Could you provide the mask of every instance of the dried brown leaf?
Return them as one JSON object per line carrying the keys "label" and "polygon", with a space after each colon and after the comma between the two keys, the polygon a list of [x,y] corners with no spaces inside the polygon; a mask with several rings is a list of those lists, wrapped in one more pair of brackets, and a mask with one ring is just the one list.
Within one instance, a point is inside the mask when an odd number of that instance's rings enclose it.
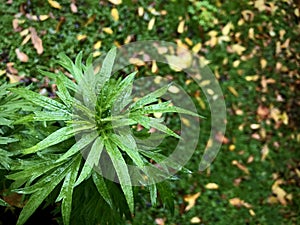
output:
{"label": "dried brown leaf", "polygon": [[20,51],[18,47],[15,51],[17,55],[17,58],[22,62],[28,62],[29,58],[25,53]]}
{"label": "dried brown leaf", "polygon": [[43,48],[42,41],[38,36],[36,31],[35,28],[31,27],[30,26],[29,30],[31,34],[31,39],[32,43],[38,54],[42,54],[44,50]]}

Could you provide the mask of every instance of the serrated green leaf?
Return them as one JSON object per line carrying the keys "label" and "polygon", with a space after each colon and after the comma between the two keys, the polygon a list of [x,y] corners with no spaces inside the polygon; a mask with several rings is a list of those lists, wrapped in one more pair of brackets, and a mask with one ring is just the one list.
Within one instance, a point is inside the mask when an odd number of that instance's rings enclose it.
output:
{"label": "serrated green leaf", "polygon": [[108,204],[112,209],[113,207],[113,205],[111,197],[107,188],[107,186],[103,177],[95,171],[93,171],[92,174],[93,181],[99,193]]}
{"label": "serrated green leaf", "polygon": [[61,121],[72,120],[72,116],[71,115],[60,112],[46,111],[38,111],[34,112],[35,115],[33,117],[32,121]]}
{"label": "serrated green leaf", "polygon": [[103,61],[102,66],[99,73],[97,74],[96,75],[97,82],[96,83],[96,92],[98,93],[106,82],[108,81],[111,75],[116,55],[117,50],[114,46],[107,54],[104,60]]}
{"label": "serrated green leaf", "polygon": [[80,183],[89,177],[94,167],[98,165],[101,154],[104,146],[103,141],[99,136],[94,142],[86,160],[79,177],[76,182],[75,186],[79,185]]}
{"label": "serrated green leaf", "polygon": [[56,161],[58,162],[63,161],[72,156],[78,152],[83,149],[95,140],[98,135],[98,133],[97,131],[93,131],[93,132],[85,134],[83,134],[79,141],[78,139],[77,142],[64,154]]}
{"label": "serrated green leaf", "polygon": [[60,111],[64,113],[70,113],[66,106],[54,100],[24,88],[19,88],[17,89],[15,88],[10,90],[17,94],[30,101],[36,105],[40,106],[49,110],[58,111]]}
{"label": "serrated green leaf", "polygon": [[65,85],[60,77],[60,76],[56,79],[57,89],[58,87],[58,92],[55,93],[59,96],[59,97],[70,110],[72,107],[73,99],[67,89]]}
{"label": "serrated green leaf", "polygon": [[35,153],[36,152],[42,150],[46,148],[62,142],[70,138],[83,129],[75,129],[74,127],[70,126],[67,127],[64,127],[57,130],[51,134],[43,140],[36,144],[36,145],[26,149],[22,150],[22,153],[26,155],[27,154]]}
{"label": "serrated green leaf", "polygon": [[112,139],[110,140],[115,143],[121,149],[126,152],[126,153],[133,161],[138,167],[142,168],[144,165],[143,159],[141,157],[138,151],[134,138],[130,135],[121,135],[113,134],[108,138]]}
{"label": "serrated green leaf", "polygon": [[60,167],[52,173],[56,174],[52,180],[46,185],[42,188],[37,190],[34,194],[32,194],[28,201],[22,210],[18,219],[17,224],[18,225],[23,225],[28,219],[36,210],[41,204],[44,200],[54,189],[63,179],[68,171],[68,168],[73,161],[69,161],[71,162],[65,164],[65,165]]}
{"label": "serrated green leaf", "polygon": [[79,154],[76,158],[75,162],[73,163],[65,177],[59,196],[57,197],[57,201],[60,201],[62,198],[62,204],[61,208],[63,220],[64,224],[66,225],[70,224],[71,211],[72,207],[72,199],[73,191],[75,187],[75,183],[78,173],[80,167],[82,156]]}
{"label": "serrated green leaf", "polygon": [[198,114],[188,110],[178,107],[170,105],[171,101],[167,101],[169,102],[164,102],[147,106],[144,106],[141,110],[141,111],[143,114],[158,113],[156,112],[163,113],[168,113],[166,112],[174,113],[178,113],[185,114],[197,117],[199,117],[204,118]]}
{"label": "serrated green leaf", "polygon": [[132,110],[136,109],[142,106],[144,106],[151,103],[155,102],[161,97],[168,91],[169,87],[171,84],[164,86],[163,87],[156,90],[150,93],[139,99],[129,107]]}
{"label": "serrated green leaf", "polygon": [[108,98],[109,101],[105,104],[109,105],[113,105],[111,104],[113,103],[124,94],[124,92],[131,88],[131,86],[133,82],[135,76],[138,71],[135,71],[130,74],[123,80],[120,83],[116,88],[116,90],[112,96]]}
{"label": "serrated green leaf", "polygon": [[109,140],[105,138],[105,147],[110,158],[113,164],[120,182],[121,187],[126,199],[128,205],[131,212],[133,213],[134,209],[134,200],[133,193],[130,176],[128,170],[126,163],[121,153],[118,149],[116,145]]}

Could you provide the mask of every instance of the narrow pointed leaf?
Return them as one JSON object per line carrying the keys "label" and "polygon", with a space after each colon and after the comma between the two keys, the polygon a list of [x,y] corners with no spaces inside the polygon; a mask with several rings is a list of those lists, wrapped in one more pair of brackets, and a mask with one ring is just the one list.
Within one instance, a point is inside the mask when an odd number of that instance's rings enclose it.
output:
{"label": "narrow pointed leaf", "polygon": [[131,212],[133,213],[134,209],[134,203],[133,192],[131,182],[131,180],[126,163],[121,153],[115,144],[106,139],[105,141],[105,145],[107,152],[108,153],[116,171],[121,187],[126,199],[128,205]]}
{"label": "narrow pointed leaf", "polygon": [[99,73],[97,75],[96,73],[97,81],[97,85],[96,83],[97,91],[100,91],[103,86],[109,79],[111,75],[116,55],[117,49],[114,47],[108,52],[104,60],[103,61],[101,69]]}
{"label": "narrow pointed leaf", "polygon": [[79,185],[80,183],[89,177],[95,165],[96,167],[99,162],[99,161],[103,148],[103,141],[99,136],[94,142],[87,158],[81,172],[79,177],[76,182],[75,186]]}
{"label": "narrow pointed leaf", "polygon": [[80,153],[77,157],[77,158],[70,168],[70,169],[65,178],[59,195],[56,201],[60,201],[62,198],[62,204],[61,208],[63,220],[64,224],[66,225],[70,224],[71,211],[72,207],[72,199],[73,191],[75,186],[75,182],[77,177],[81,161],[81,156]]}
{"label": "narrow pointed leaf", "polygon": [[93,171],[92,174],[93,181],[99,193],[112,209],[113,205],[111,197],[107,188],[107,186],[103,177],[95,171]]}
{"label": "narrow pointed leaf", "polygon": [[119,135],[113,134],[110,138],[112,142],[116,143],[120,149],[121,149],[127,153],[127,154],[133,161],[138,167],[143,167],[144,165],[143,159],[141,157],[139,153],[134,139],[129,135],[127,136],[123,135]]}
{"label": "narrow pointed leaf", "polygon": [[57,160],[57,162],[59,162],[63,161],[77,153],[81,150],[83,149],[95,140],[95,139],[98,135],[97,131],[95,131],[90,133],[82,135],[81,139],[76,142],[70,149]]}
{"label": "narrow pointed leaf", "polygon": [[48,183],[48,185],[43,188],[39,189],[38,191],[31,195],[31,196],[21,212],[17,222],[17,225],[23,225],[28,219],[36,210],[41,204],[44,200],[54,189],[63,179],[68,171],[67,169],[70,165],[71,162],[64,165],[65,166],[58,168],[56,171],[52,172],[56,174],[56,175],[52,181]]}
{"label": "narrow pointed leaf", "polygon": [[161,97],[168,91],[170,85],[167,85],[154,91],[150,93],[138,100],[130,106],[130,109],[134,110],[135,109],[148,104],[155,102]]}
{"label": "narrow pointed leaf", "polygon": [[65,105],[62,104],[54,100],[24,88],[17,88],[11,89],[13,92],[32,102],[33,103],[49,110],[65,112],[65,113],[69,113],[69,112]]}

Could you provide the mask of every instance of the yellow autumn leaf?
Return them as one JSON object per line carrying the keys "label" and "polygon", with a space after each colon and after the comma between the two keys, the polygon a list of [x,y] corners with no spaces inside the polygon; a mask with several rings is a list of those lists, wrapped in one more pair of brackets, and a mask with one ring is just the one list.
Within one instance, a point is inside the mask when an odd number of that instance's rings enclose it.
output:
{"label": "yellow autumn leaf", "polygon": [[246,48],[238,44],[235,44],[231,46],[233,51],[233,52],[238,53],[236,54],[241,55],[246,49]]}
{"label": "yellow autumn leaf", "polygon": [[98,51],[93,52],[93,56],[94,58],[97,57],[101,55],[101,52],[97,50]]}
{"label": "yellow autumn leaf", "polygon": [[117,9],[115,8],[114,7],[111,11],[111,15],[115,21],[118,21],[119,19],[119,14]]}
{"label": "yellow autumn leaf", "polygon": [[19,82],[22,78],[22,77],[16,75],[8,74],[7,75],[9,78],[9,83],[11,83],[11,84]]}
{"label": "yellow autumn leaf", "polygon": [[202,43],[200,42],[198,43],[194,46],[193,45],[192,52],[193,52],[197,54],[201,49],[202,47]]}
{"label": "yellow autumn leaf", "polygon": [[267,65],[267,60],[263,58],[260,60],[261,68],[264,69],[265,69]]}
{"label": "yellow autumn leaf", "polygon": [[235,96],[238,97],[239,94],[238,93],[235,89],[234,87],[230,86],[228,88],[231,93]]}
{"label": "yellow autumn leaf", "polygon": [[78,41],[81,41],[86,39],[87,37],[87,35],[83,34],[78,34],[76,38],[77,38]]}
{"label": "yellow autumn leaf", "polygon": [[138,66],[144,66],[145,64],[146,63],[142,60],[138,58],[130,58],[129,61],[130,63],[135,65]]}
{"label": "yellow autumn leaf", "polygon": [[276,196],[278,200],[282,205],[286,205],[287,203],[286,199],[287,193],[286,191],[282,189],[279,185],[283,183],[283,180],[279,180],[281,179],[277,180],[276,180],[274,184],[272,186],[272,191]]}
{"label": "yellow autumn leaf", "polygon": [[253,39],[255,39],[254,32],[254,28],[250,28],[248,32],[248,35],[249,39],[255,40]]}
{"label": "yellow autumn leaf", "polygon": [[115,5],[118,5],[122,3],[122,0],[110,0],[108,1]]}
{"label": "yellow autumn leaf", "polygon": [[193,195],[188,195],[184,196],[184,201],[187,202],[188,202],[188,204],[185,209],[185,211],[189,211],[192,207],[193,208],[196,202],[197,198],[199,198],[200,194],[200,192],[197,193]]}
{"label": "yellow autumn leaf", "polygon": [[193,41],[189,38],[187,37],[186,36],[185,41],[189,46],[192,46],[193,45]]}
{"label": "yellow autumn leaf", "polygon": [[201,219],[198,217],[193,217],[190,221],[192,224],[196,224],[201,222]]}
{"label": "yellow autumn leaf", "polygon": [[105,27],[104,26],[103,31],[108,34],[113,34],[113,30],[109,27]]}
{"label": "yellow autumn leaf", "polygon": [[140,17],[144,15],[144,8],[142,7],[138,7],[138,16],[140,16]]}
{"label": "yellow autumn leaf", "polygon": [[265,0],[256,0],[254,3],[254,7],[258,9],[260,12],[265,10],[266,8],[265,4]]}
{"label": "yellow autumn leaf", "polygon": [[101,42],[100,40],[96,42],[93,46],[94,49],[96,50],[100,49],[100,48],[102,44],[102,40]]}
{"label": "yellow autumn leaf", "polygon": [[148,26],[148,30],[152,30],[154,26],[155,22],[155,17],[154,17],[149,21]]}
{"label": "yellow autumn leaf", "polygon": [[184,28],[185,22],[183,19],[182,22],[181,20],[177,28],[177,32],[179,33],[183,33],[184,32]]}
{"label": "yellow autumn leaf", "polygon": [[31,38],[31,34],[28,34],[23,40],[21,44],[22,46],[26,44],[27,42],[28,44],[28,42]]}
{"label": "yellow autumn leaf", "polygon": [[225,36],[229,36],[227,35],[231,32],[230,31],[233,27],[232,23],[230,22],[228,23],[224,26],[222,30],[222,34]]}
{"label": "yellow autumn leaf", "polygon": [[236,68],[240,65],[240,60],[235,60],[233,63],[233,67]]}
{"label": "yellow autumn leaf", "polygon": [[252,206],[248,203],[243,200],[240,200],[242,199],[235,197],[237,198],[233,198],[229,200],[229,203],[234,206],[237,207],[239,207],[243,206],[247,208],[251,208]]}
{"label": "yellow autumn leaf", "polygon": [[206,189],[215,190],[219,188],[218,184],[214,183],[209,183],[205,185],[205,187]]}
{"label": "yellow autumn leaf", "polygon": [[0,76],[4,75],[6,72],[6,70],[0,70]]}
{"label": "yellow autumn leaf", "polygon": [[153,60],[152,63],[151,72],[153,73],[157,73],[158,71],[158,69],[157,64],[155,60]]}
{"label": "yellow autumn leaf", "polygon": [[187,119],[183,117],[182,116],[181,120],[184,125],[188,127],[192,126],[191,125],[191,124],[190,120]]}
{"label": "yellow autumn leaf", "polygon": [[59,3],[56,1],[52,0],[48,0],[48,2],[51,6],[52,7],[57,9],[61,9],[62,8],[60,4],[61,3]]}

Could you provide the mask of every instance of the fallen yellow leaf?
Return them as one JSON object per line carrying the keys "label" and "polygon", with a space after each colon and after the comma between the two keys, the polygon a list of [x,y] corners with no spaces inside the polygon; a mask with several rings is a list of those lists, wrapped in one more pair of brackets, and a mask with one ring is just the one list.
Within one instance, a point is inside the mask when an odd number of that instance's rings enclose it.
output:
{"label": "fallen yellow leaf", "polygon": [[83,34],[78,34],[76,38],[77,38],[78,41],[81,41],[86,39],[87,37],[87,35]]}
{"label": "fallen yellow leaf", "polygon": [[177,28],[177,32],[179,33],[183,33],[184,32],[184,28],[185,22],[183,19],[182,22],[181,20]]}
{"label": "fallen yellow leaf", "polygon": [[233,52],[238,53],[236,54],[241,55],[246,49],[246,48],[238,44],[235,44],[231,46],[233,51]]}
{"label": "fallen yellow leaf", "polygon": [[94,49],[96,50],[100,49],[100,48],[102,44],[102,40],[101,42],[100,40],[96,42],[93,46]]}
{"label": "fallen yellow leaf", "polygon": [[219,188],[219,186],[215,183],[209,183],[205,185],[205,188],[208,189],[215,190]]}
{"label": "fallen yellow leaf", "polygon": [[114,7],[111,11],[111,15],[115,21],[118,21],[119,19],[119,14],[117,9],[115,8]]}
{"label": "fallen yellow leaf", "polygon": [[228,88],[231,93],[235,96],[238,97],[239,94],[238,93],[235,89],[234,87],[230,86]]}
{"label": "fallen yellow leaf", "polygon": [[13,84],[14,83],[20,82],[19,81],[23,78],[21,77],[16,75],[8,74],[7,75],[9,78],[9,82]]}
{"label": "fallen yellow leaf", "polygon": [[22,46],[26,44],[27,42],[28,44],[28,42],[31,38],[31,34],[28,34],[23,40],[21,44]]}
{"label": "fallen yellow leaf", "polygon": [[52,7],[57,9],[61,9],[62,8],[60,4],[56,1],[52,0],[48,0],[48,2],[51,6]]}
{"label": "fallen yellow leaf", "polygon": [[139,17],[143,16],[144,12],[144,8],[142,7],[138,7],[138,16],[141,16]]}
{"label": "fallen yellow leaf", "polygon": [[264,69],[265,69],[267,65],[267,63],[266,59],[262,59],[260,60],[261,68]]}
{"label": "fallen yellow leaf", "polygon": [[109,27],[105,27],[104,26],[103,31],[108,34],[113,34],[113,30]]}
{"label": "fallen yellow leaf", "polygon": [[222,32],[223,35],[226,36],[231,32],[229,31],[233,28],[233,24],[230,22],[228,23],[223,27]]}
{"label": "fallen yellow leaf", "polygon": [[122,3],[122,0],[109,0],[109,2],[111,2],[113,4],[118,5]]}
{"label": "fallen yellow leaf", "polygon": [[78,11],[76,4],[73,2],[70,4],[70,8],[73,13],[77,13]]}
{"label": "fallen yellow leaf", "polygon": [[196,44],[192,49],[193,52],[197,54],[201,49],[202,47],[202,43],[200,42]]}
{"label": "fallen yellow leaf", "polygon": [[157,73],[158,71],[158,69],[157,64],[155,60],[153,60],[152,63],[151,72],[153,73]]}
{"label": "fallen yellow leaf", "polygon": [[148,30],[152,30],[154,26],[155,22],[155,17],[154,17],[149,21],[148,26]]}
{"label": "fallen yellow leaf", "polygon": [[245,173],[248,174],[249,174],[249,172],[248,168],[240,163],[236,160],[234,160],[231,162],[233,163],[231,164],[236,166]]}
{"label": "fallen yellow leaf", "polygon": [[193,217],[190,221],[192,224],[196,224],[201,222],[201,219],[198,217]]}
{"label": "fallen yellow leaf", "polygon": [[237,207],[239,207],[243,206],[247,208],[251,208],[252,206],[248,203],[243,200],[240,200],[242,199],[235,197],[237,198],[233,198],[229,200],[229,203],[234,206]]}
{"label": "fallen yellow leaf", "polygon": [[287,194],[285,190],[282,189],[279,185],[283,183],[283,180],[279,179],[277,180],[276,180],[274,184],[272,186],[272,191],[276,196],[278,200],[282,205],[286,205],[287,203],[286,199],[285,198]]}
{"label": "fallen yellow leaf", "polygon": [[146,63],[142,60],[138,58],[130,58],[129,61],[130,63],[135,65],[138,66],[144,66],[145,64]]}
{"label": "fallen yellow leaf", "polygon": [[200,195],[200,192],[197,193],[193,195],[188,195],[184,196],[184,201],[187,202],[188,202],[188,204],[185,209],[185,211],[189,211],[190,209],[194,207],[195,204],[197,199]]}

